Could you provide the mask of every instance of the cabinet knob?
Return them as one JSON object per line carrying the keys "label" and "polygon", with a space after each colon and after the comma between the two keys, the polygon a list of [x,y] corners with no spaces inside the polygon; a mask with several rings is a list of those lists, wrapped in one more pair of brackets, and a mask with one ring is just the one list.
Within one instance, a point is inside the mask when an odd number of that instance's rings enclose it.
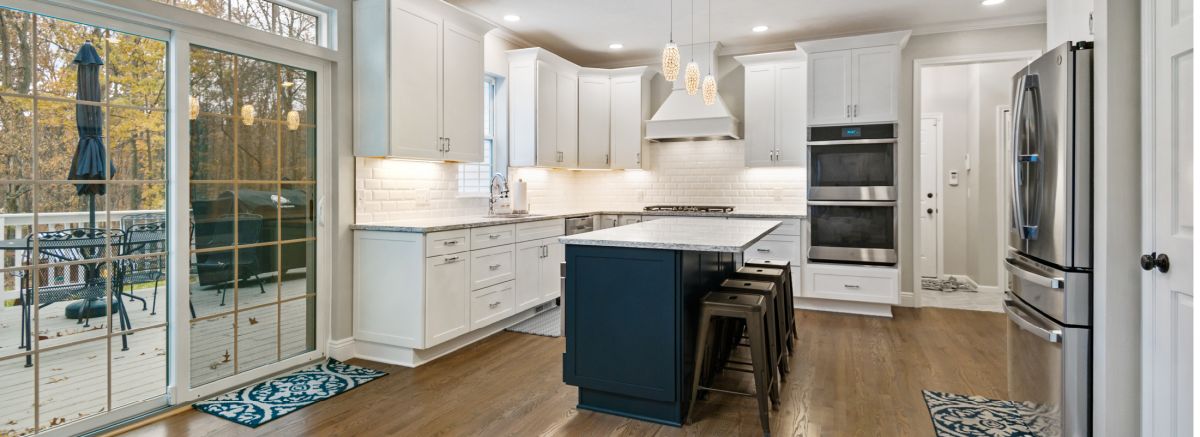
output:
{"label": "cabinet knob", "polygon": [[926,212],[928,213],[926,214],[933,214],[934,210],[931,208],[927,208]]}

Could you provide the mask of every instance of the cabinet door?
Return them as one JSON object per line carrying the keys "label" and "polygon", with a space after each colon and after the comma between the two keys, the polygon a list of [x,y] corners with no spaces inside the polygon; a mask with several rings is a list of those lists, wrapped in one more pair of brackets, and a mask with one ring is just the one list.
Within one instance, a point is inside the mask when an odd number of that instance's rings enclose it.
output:
{"label": "cabinet door", "polygon": [[541,266],[543,257],[542,240],[534,240],[515,244],[515,292],[516,312],[531,308],[539,303],[542,295],[542,291],[539,285],[541,278]]}
{"label": "cabinet door", "polygon": [[469,331],[469,275],[468,260],[465,253],[426,258],[425,308],[425,348],[432,347]]}
{"label": "cabinet door", "polygon": [[772,65],[759,65],[745,68],[745,106],[744,110],[745,124],[745,164],[749,167],[774,166],[774,153],[776,146],[776,113],[777,109],[776,90],[776,67]]}
{"label": "cabinet door", "polygon": [[644,137],[643,133],[642,84],[640,77],[625,77],[623,78],[613,78],[611,84],[611,115],[610,124],[611,162],[610,169],[642,169],[641,159]]}
{"label": "cabinet door", "polygon": [[612,228],[620,225],[620,220],[619,216],[615,215],[600,215],[596,219],[595,226],[596,230]]}
{"label": "cabinet door", "polygon": [[808,102],[809,125],[846,123],[850,121],[851,89],[850,75],[851,67],[851,50],[847,50],[817,53],[808,56],[808,84],[809,97]]}
{"label": "cabinet door", "polygon": [[852,111],[853,120],[857,123],[865,123],[898,121],[899,76],[898,71],[900,60],[900,50],[896,45],[853,50],[853,65],[852,69],[854,101]]}
{"label": "cabinet door", "polygon": [[557,104],[555,109],[557,117],[557,147],[559,154],[559,167],[574,168],[578,165],[578,77],[573,74],[559,73],[557,79]]}
{"label": "cabinet door", "polygon": [[451,160],[471,162],[483,162],[483,126],[484,98],[482,90],[484,66],[483,61],[483,44],[480,37],[446,23],[443,29],[443,104],[442,108],[443,136],[447,138],[449,146],[444,158]]}
{"label": "cabinet door", "polygon": [[395,7],[391,11],[390,43],[389,54],[392,64],[389,69],[389,117],[390,123],[389,156],[424,159],[440,159],[442,155],[440,115],[441,65],[439,54],[441,38],[441,24],[439,18]]}
{"label": "cabinet door", "polygon": [[578,128],[579,168],[601,169],[609,167],[610,103],[609,80],[607,76],[588,76],[579,77],[579,124]]}
{"label": "cabinet door", "polygon": [[541,301],[544,302],[557,298],[561,295],[561,280],[560,263],[565,262],[565,247],[556,237],[541,240],[544,250],[545,255],[542,259],[541,268],[541,277],[539,284],[541,291]]}
{"label": "cabinet door", "polygon": [[557,143],[558,137],[557,128],[558,124],[556,111],[557,103],[557,73],[551,66],[543,61],[537,61],[536,74],[536,144],[536,165],[541,166],[557,166],[559,161]]}
{"label": "cabinet door", "polygon": [[804,63],[780,65],[777,69],[776,140],[776,149],[775,166],[805,166],[807,159],[807,133],[806,98],[807,91],[806,82],[807,69]]}

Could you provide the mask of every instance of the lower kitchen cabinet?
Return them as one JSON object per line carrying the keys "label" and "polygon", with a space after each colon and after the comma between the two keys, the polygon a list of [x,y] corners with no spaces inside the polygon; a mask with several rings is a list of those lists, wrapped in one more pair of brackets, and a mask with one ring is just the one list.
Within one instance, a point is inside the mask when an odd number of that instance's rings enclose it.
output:
{"label": "lower kitchen cabinet", "polygon": [[557,241],[557,237],[528,241],[516,244],[515,254],[516,278],[515,282],[516,292],[517,311],[521,311],[535,306],[560,296],[560,277],[559,264],[565,260],[565,254],[563,245]]}
{"label": "lower kitchen cabinet", "polygon": [[425,296],[425,347],[438,344],[467,332],[470,330],[469,313],[467,309],[469,286],[469,263],[465,253],[429,257],[426,261],[426,276],[427,284]]}
{"label": "lower kitchen cabinet", "polygon": [[354,234],[354,334],[357,354],[369,359],[403,365],[416,366],[484,337],[497,329],[496,324],[560,296],[559,264],[565,259],[564,246],[557,241],[564,231],[564,220],[559,218],[510,225],[425,233],[357,230]]}

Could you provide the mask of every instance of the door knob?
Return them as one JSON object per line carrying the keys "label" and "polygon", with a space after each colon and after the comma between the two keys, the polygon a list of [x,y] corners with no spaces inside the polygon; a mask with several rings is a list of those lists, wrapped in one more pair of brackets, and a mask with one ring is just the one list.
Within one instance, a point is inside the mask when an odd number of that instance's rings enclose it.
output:
{"label": "door knob", "polygon": [[927,193],[927,198],[933,198],[933,193]]}
{"label": "door knob", "polygon": [[931,208],[927,208],[926,212],[928,213],[926,214],[931,214],[935,211]]}
{"label": "door knob", "polygon": [[1170,268],[1170,262],[1169,257],[1165,254],[1160,254],[1152,252],[1153,253],[1142,255],[1140,259],[1140,265],[1142,269],[1148,271],[1157,268],[1159,272],[1164,273],[1168,272]]}

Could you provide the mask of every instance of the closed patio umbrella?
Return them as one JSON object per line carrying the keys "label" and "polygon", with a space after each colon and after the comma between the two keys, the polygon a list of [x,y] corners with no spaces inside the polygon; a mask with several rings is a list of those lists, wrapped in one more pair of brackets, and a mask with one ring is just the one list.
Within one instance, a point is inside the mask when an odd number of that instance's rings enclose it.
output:
{"label": "closed patio umbrella", "polygon": [[[106,150],[103,140],[103,115],[100,106],[96,105],[79,103],[76,108],[76,117],[79,140],[72,161],[68,180],[104,180],[115,174],[115,166],[109,165],[109,171],[105,172]],[[102,95],[99,79],[100,69],[104,62],[90,41],[86,41],[80,48],[73,62],[78,67],[77,82],[77,99],[81,101],[100,102]],[[106,184],[76,184],[77,194],[89,196],[89,227],[95,228],[95,196],[106,194]]]}

